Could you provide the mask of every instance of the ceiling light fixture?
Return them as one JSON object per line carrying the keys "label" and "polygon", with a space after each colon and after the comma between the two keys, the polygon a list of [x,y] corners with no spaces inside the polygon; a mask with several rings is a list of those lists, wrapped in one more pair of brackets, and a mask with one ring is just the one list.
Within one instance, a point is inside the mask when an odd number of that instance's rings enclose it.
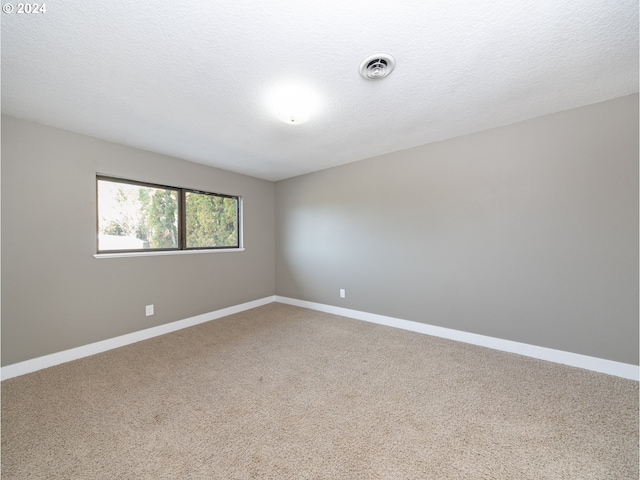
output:
{"label": "ceiling light fixture", "polygon": [[320,110],[321,102],[319,97],[315,91],[305,86],[297,84],[283,84],[273,90],[270,94],[268,98],[269,109],[274,113],[276,117],[288,124],[301,124],[307,121]]}
{"label": "ceiling light fixture", "polygon": [[390,55],[386,53],[376,53],[365,58],[360,64],[359,71],[361,76],[366,79],[380,79],[389,75],[393,70],[395,66],[395,59]]}

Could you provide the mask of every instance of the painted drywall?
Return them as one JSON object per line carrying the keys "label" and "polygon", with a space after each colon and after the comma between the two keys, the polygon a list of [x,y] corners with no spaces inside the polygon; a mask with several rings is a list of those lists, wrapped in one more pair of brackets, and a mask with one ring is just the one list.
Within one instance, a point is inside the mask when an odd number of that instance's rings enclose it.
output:
{"label": "painted drywall", "polygon": [[[274,294],[274,183],[124,146],[10,117],[2,116],[2,366],[202,314]],[[96,230],[95,173],[242,196],[244,207],[244,252],[94,259]],[[155,304],[155,316],[145,317],[146,304]]]}
{"label": "painted drywall", "polygon": [[[638,353],[638,94],[379,157],[278,182],[276,186],[276,295],[342,307],[637,365]],[[340,288],[346,289],[346,299],[338,298]]]}

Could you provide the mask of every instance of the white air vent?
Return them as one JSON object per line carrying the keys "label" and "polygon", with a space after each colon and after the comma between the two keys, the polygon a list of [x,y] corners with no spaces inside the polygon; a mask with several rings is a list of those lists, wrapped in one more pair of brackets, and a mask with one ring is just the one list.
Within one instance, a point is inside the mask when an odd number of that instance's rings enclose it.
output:
{"label": "white air vent", "polygon": [[368,56],[360,65],[359,70],[362,77],[369,79],[380,79],[389,75],[393,70],[395,66],[395,60],[391,55],[384,53],[379,53]]}

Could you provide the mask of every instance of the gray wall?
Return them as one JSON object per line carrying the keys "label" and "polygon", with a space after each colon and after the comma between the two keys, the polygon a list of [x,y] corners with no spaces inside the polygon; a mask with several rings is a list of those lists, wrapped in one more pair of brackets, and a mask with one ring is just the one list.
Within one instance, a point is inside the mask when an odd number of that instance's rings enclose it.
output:
{"label": "gray wall", "polygon": [[[2,123],[2,365],[6,365],[268,296],[274,295],[274,183],[264,181],[4,116]],[[95,259],[95,172],[158,183],[244,196],[244,252],[101,259]],[[145,304],[155,304],[155,316],[145,317]]]}
{"label": "gray wall", "polygon": [[[329,304],[630,363],[638,364],[638,96],[634,95],[480,133],[391,154],[283,181],[272,183],[8,117],[2,116],[2,366],[275,294]],[[244,196],[245,252],[108,259],[95,259],[95,172]],[[144,305],[155,303],[156,315],[145,318]],[[347,299],[338,298],[338,288],[347,289]]]}
{"label": "gray wall", "polygon": [[[382,156],[276,183],[276,294],[333,305],[638,365],[638,95],[633,95],[471,135]],[[346,299],[339,299],[338,288],[346,288]]]}

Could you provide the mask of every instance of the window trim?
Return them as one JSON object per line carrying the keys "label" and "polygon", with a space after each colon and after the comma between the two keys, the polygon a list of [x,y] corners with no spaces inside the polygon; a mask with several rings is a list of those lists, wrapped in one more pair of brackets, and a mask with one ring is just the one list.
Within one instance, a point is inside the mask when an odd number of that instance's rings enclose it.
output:
{"label": "window trim", "polygon": [[[192,253],[231,252],[244,251],[243,240],[242,216],[243,206],[242,196],[237,195],[221,194],[197,189],[165,185],[149,182],[128,179],[102,174],[96,174],[96,252],[93,257],[100,258],[129,257],[134,256],[166,255]],[[99,192],[98,181],[107,181],[159,189],[176,191],[177,197],[177,215],[178,247],[139,249],[99,250]],[[226,198],[236,199],[237,239],[236,245],[232,246],[208,247],[187,247],[186,216],[186,193],[203,194]]]}
{"label": "window trim", "polygon": [[139,257],[157,256],[178,255],[200,254],[217,253],[226,253],[245,252],[244,246],[239,248],[230,248],[208,249],[184,250],[150,250],[122,251],[118,251],[118,253],[97,253],[92,256],[97,259],[114,258]]}

